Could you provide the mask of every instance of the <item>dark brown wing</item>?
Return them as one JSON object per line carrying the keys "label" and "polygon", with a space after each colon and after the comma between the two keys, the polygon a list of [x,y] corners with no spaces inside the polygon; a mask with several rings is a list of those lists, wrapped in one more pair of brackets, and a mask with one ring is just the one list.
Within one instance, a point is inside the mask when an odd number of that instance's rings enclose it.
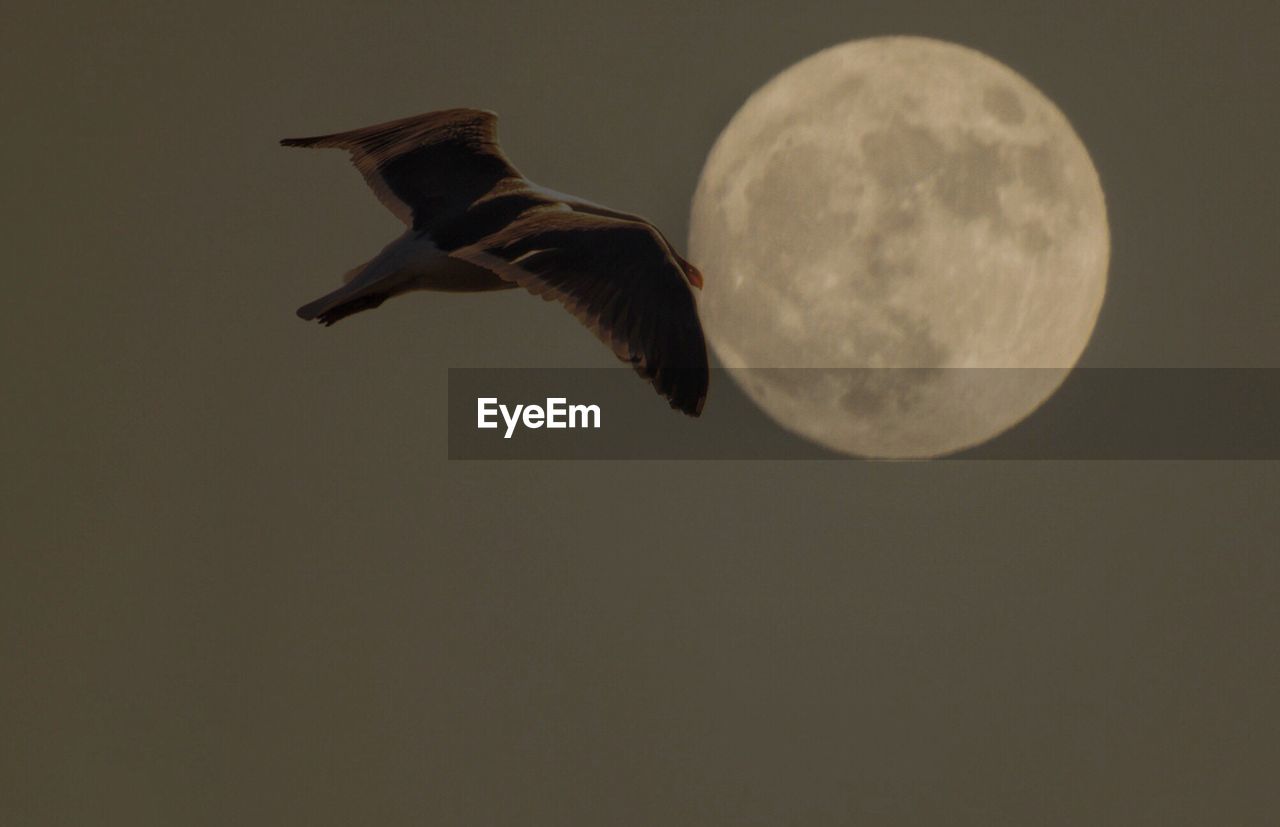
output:
{"label": "dark brown wing", "polygon": [[353,162],[383,204],[407,225],[426,232],[465,213],[470,205],[493,190],[501,180],[520,177],[499,149],[496,136],[496,114],[484,110],[452,109],[423,114],[332,135],[281,140],[283,146],[343,148],[351,153]]}
{"label": "dark brown wing", "polygon": [[692,291],[676,258],[656,230],[647,223],[573,212],[562,207],[535,209],[477,243],[455,250],[450,255],[478,264],[548,300],[557,300],[586,325],[623,360],[632,364],[675,408],[696,417],[705,403],[709,377],[706,347]]}

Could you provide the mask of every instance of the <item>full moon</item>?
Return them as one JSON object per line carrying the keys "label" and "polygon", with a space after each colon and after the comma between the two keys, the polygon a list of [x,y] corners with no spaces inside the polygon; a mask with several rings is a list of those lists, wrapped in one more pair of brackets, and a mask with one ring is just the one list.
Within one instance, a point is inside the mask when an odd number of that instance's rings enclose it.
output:
{"label": "full moon", "polygon": [[713,350],[735,380],[766,413],[785,428],[840,452],[870,457],[921,458],[943,455],[986,441],[1025,418],[1056,390],[1082,353],[1096,322],[1106,289],[1109,236],[1103,192],[1088,153],[1063,114],[1034,86],[1008,67],[972,49],[922,37],[883,37],[835,45],[785,70],[750,97],[718,138],[705,164],[692,204],[689,255],[706,276],[699,309]]}

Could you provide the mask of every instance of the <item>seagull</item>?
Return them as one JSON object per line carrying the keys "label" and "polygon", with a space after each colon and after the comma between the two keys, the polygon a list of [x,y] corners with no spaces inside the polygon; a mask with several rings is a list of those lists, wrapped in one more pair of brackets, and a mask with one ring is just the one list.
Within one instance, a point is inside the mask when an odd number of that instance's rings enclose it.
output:
{"label": "seagull", "polygon": [[437,111],[330,135],[281,140],[282,146],[344,149],[377,197],[408,228],[371,260],[346,273],[343,286],[298,309],[297,316],[329,325],[411,290],[478,292],[522,287],[534,295],[559,302],[662,394],[673,408],[697,417],[704,405],[709,379],[706,347],[693,290],[704,284],[700,271],[679,255],[659,230],[643,218],[536,185],[523,177],[498,148],[495,113],[462,108]]}

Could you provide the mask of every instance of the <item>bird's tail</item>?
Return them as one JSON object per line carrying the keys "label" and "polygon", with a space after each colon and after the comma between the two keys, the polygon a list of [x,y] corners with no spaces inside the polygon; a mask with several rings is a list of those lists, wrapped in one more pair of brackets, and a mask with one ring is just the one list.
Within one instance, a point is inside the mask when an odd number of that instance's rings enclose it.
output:
{"label": "bird's tail", "polygon": [[380,306],[393,293],[388,290],[378,291],[360,290],[352,291],[349,284],[299,308],[296,312],[299,317],[308,321],[316,320],[327,326],[331,325],[353,314]]}
{"label": "bird's tail", "polygon": [[[296,312],[299,317],[308,321],[317,320],[327,326],[349,316],[364,310],[375,308],[396,293],[386,279],[376,279],[377,273],[372,270],[376,259],[351,269],[342,278],[343,286],[299,308]],[[371,278],[359,278],[367,273]]]}
{"label": "bird's tail", "polygon": [[[317,320],[326,325],[330,325],[352,314],[377,307],[387,299],[410,290],[424,288],[423,275],[434,271],[450,260],[428,240],[410,230],[388,245],[373,259],[351,270],[342,278],[345,285],[298,309],[297,315],[306,320]],[[445,289],[437,278],[430,289]],[[487,281],[481,289],[495,289]],[[485,273],[493,282],[498,280]]]}

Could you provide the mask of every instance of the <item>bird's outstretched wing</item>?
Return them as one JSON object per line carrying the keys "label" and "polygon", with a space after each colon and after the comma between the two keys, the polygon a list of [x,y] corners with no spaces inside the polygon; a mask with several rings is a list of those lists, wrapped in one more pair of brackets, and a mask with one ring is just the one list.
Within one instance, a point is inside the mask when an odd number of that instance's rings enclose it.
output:
{"label": "bird's outstretched wing", "polygon": [[496,114],[485,110],[453,109],[428,113],[335,134],[304,138],[282,139],[283,146],[340,148],[350,152],[352,160],[381,202],[405,223],[416,229],[429,231],[435,226],[458,217],[504,179],[520,177],[499,149],[496,136]]}
{"label": "bird's outstretched wing", "polygon": [[692,292],[679,262],[658,232],[646,222],[613,218],[548,207],[532,209],[505,227],[474,244],[454,250],[451,255],[483,267],[545,299],[559,301],[623,360],[633,365],[675,408],[696,417],[705,403],[709,377],[706,347]]}

